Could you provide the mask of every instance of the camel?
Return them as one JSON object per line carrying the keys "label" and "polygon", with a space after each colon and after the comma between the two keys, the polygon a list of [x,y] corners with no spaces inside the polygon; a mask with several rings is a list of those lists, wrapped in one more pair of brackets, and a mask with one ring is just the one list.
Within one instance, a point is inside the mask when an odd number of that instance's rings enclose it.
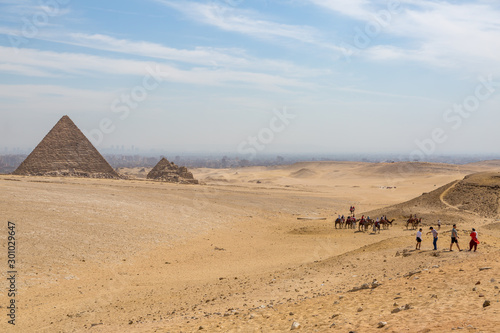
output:
{"label": "camel", "polygon": [[345,226],[345,228],[347,228],[351,229],[355,228],[356,218],[354,217],[349,216],[347,219]]}
{"label": "camel", "polygon": [[337,229],[337,225],[339,225],[339,228],[342,229],[344,225],[344,221],[340,218],[337,218],[335,221],[335,229]]}
{"label": "camel", "polygon": [[418,225],[422,222],[421,221],[422,218],[417,219],[419,220],[415,219],[414,220],[412,225],[412,229],[417,229]]}
{"label": "camel", "polygon": [[416,228],[420,222],[421,224],[421,218],[417,219],[412,217],[409,217],[411,218],[407,220],[406,226],[407,230],[410,225],[412,226],[412,229],[416,229]]}
{"label": "camel", "polygon": [[369,226],[373,225],[374,221],[373,219],[368,219],[364,220],[360,220],[358,228],[358,231],[367,231],[369,227]]}
{"label": "camel", "polygon": [[358,231],[364,231],[364,225],[367,223],[365,219],[361,219],[358,224]]}
{"label": "camel", "polygon": [[406,228],[407,230],[409,226],[412,225],[413,225],[413,219],[414,221],[413,217],[411,217],[407,220],[406,224]]}
{"label": "camel", "polygon": [[382,219],[380,222],[382,226],[384,229],[388,229],[388,228],[393,225],[392,224],[395,220],[396,219],[392,219],[390,222],[388,219]]}
{"label": "camel", "polygon": [[365,226],[365,231],[375,223],[375,220],[373,219],[368,218],[367,221],[366,225]]}

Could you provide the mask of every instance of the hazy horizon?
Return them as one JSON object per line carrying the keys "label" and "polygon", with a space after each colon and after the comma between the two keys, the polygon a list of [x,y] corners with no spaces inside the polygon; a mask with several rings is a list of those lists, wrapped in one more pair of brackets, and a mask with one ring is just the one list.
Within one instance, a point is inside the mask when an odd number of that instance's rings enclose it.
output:
{"label": "hazy horizon", "polygon": [[151,150],[192,153],[235,154],[249,159],[268,154],[390,154],[411,160],[426,160],[445,155],[496,155],[500,134],[496,126],[500,121],[500,45],[500,4],[490,1],[424,1],[306,0],[283,2],[259,0],[253,2],[236,0],[190,1],[149,0],[142,2],[70,2],[59,0],[47,4],[27,0],[0,2],[0,154],[18,149],[31,151],[63,115],[68,115],[101,152],[118,147],[133,147],[139,151]]}
{"label": "hazy horizon", "polygon": [[[483,161],[494,160],[500,160],[500,154],[466,154],[462,153],[452,154],[435,154],[427,156],[423,159],[419,160],[416,159],[412,160],[404,152],[386,153],[376,153],[372,152],[358,153],[318,152],[266,152],[260,153],[253,158],[246,155],[228,151],[190,150],[168,150],[156,149],[143,150],[136,147],[134,151],[129,147],[116,147],[114,148],[103,148],[98,151],[104,156],[124,157],[133,158],[155,158],[159,159],[164,157],[172,161],[180,159],[183,161],[189,160],[204,159],[212,161],[222,160],[224,158],[228,158],[232,160],[248,160],[251,165],[264,165],[277,160],[281,164],[290,164],[298,162],[323,161],[339,161],[354,162],[359,161],[373,163],[377,163],[384,162],[388,163],[395,162],[423,162],[457,164],[464,164]],[[0,156],[28,156],[34,149],[22,149],[8,150],[5,148],[0,151]]]}

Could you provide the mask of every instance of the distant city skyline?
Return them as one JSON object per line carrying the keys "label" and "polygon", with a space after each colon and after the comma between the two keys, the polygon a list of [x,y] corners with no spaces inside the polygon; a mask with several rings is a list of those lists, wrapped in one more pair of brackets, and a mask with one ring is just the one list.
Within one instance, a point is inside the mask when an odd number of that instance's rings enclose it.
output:
{"label": "distant city skyline", "polygon": [[[196,151],[176,150],[152,149],[141,149],[134,146],[124,147],[115,147],[101,148],[100,151],[103,155],[115,159],[121,156],[125,158],[153,158],[157,159],[165,157],[174,161],[179,159],[183,160],[204,159],[208,161],[218,161],[228,158],[232,160],[248,161],[250,165],[266,165],[273,161],[279,161],[279,164],[288,164],[303,161],[358,161],[374,163],[411,162],[449,163],[450,164],[464,164],[488,160],[500,160],[500,153],[482,154],[475,153],[443,154],[435,154],[427,156],[424,160],[416,159],[412,160],[404,153],[376,153],[372,152],[356,153],[336,153],[314,152],[307,153],[281,152],[267,152],[258,154],[254,159],[239,153],[230,151],[212,152],[205,150]],[[0,147],[0,156],[9,156],[24,157],[31,153],[33,149],[22,149],[18,147],[10,149],[6,147]]]}
{"label": "distant city skyline", "polygon": [[154,0],[142,1],[6,1],[0,3],[0,152],[31,151],[63,115],[68,115],[101,152],[117,147],[135,147],[131,152],[160,151],[235,155],[249,160],[267,154],[385,154],[403,157],[407,160],[431,160],[434,156],[461,154],[495,155],[500,137],[500,58],[500,3],[489,0],[466,1],[396,0],[381,1],[354,0],[243,1],[239,0],[185,1]]}

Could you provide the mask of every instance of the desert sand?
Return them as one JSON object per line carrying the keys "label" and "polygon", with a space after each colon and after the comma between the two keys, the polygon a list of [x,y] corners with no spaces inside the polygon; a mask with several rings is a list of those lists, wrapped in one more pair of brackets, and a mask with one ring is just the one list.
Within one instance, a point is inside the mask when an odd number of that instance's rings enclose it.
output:
{"label": "desert sand", "polygon": [[[7,293],[4,287],[0,289],[2,318],[0,328],[1,332],[275,332],[290,331],[294,322],[299,332],[448,332],[459,329],[474,332],[497,332],[500,325],[500,266],[498,259],[500,253],[499,184],[495,183],[500,163],[491,161],[458,166],[445,164],[403,163],[312,162],[276,167],[253,167],[237,169],[191,169],[200,185],[172,184],[146,180],[148,169],[119,170],[133,179],[94,179],[0,175],[1,261],[7,262],[7,221],[16,222],[18,308],[15,327],[7,324]],[[350,205],[356,205],[356,215],[387,216],[396,220],[391,228],[377,233],[333,228],[337,214],[347,215]],[[478,230],[480,243],[477,252],[449,251],[451,226],[458,223],[460,248],[468,249],[470,228]],[[414,213],[422,217],[424,235],[421,252],[415,250],[415,230],[405,229],[407,215]],[[442,222],[437,251],[432,251],[432,236],[424,234],[440,218]],[[6,281],[7,269],[2,263],[1,280]],[[463,177],[479,172],[488,172],[472,177]]]}

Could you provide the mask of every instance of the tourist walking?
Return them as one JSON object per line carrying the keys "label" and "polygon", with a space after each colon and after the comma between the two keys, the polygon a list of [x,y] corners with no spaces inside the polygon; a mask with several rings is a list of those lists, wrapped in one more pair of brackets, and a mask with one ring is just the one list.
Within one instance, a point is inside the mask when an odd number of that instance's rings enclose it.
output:
{"label": "tourist walking", "polygon": [[471,240],[469,246],[470,246],[469,251],[471,251],[473,247],[475,253],[477,249],[477,245],[479,244],[479,242],[477,238],[477,233],[473,227],[470,236],[471,236]]}
{"label": "tourist walking", "polygon": [[437,222],[438,228],[439,231],[441,227],[441,222],[439,218]]}
{"label": "tourist walking", "polygon": [[416,250],[420,250],[422,238],[422,228],[420,228],[418,232],[417,230],[416,239]]}
{"label": "tourist walking", "polygon": [[459,237],[456,228],[456,224],[454,224],[451,233],[451,238],[450,251],[454,251],[452,249],[453,244],[456,243],[458,250],[461,251],[461,250],[458,243],[458,239]]}
{"label": "tourist walking", "polygon": [[434,250],[437,250],[438,233],[433,227],[430,227],[430,231],[426,234],[432,233],[433,237],[433,242]]}

